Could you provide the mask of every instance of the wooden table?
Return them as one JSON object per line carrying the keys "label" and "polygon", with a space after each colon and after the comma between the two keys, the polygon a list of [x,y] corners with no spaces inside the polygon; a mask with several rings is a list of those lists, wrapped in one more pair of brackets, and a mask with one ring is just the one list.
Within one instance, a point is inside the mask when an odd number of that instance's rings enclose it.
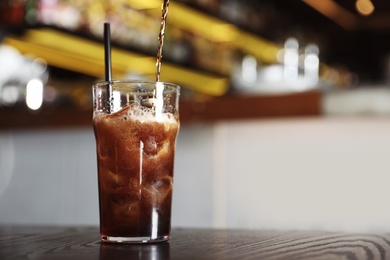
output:
{"label": "wooden table", "polygon": [[304,231],[219,230],[205,229],[173,229],[171,241],[166,243],[143,245],[123,245],[103,244],[99,242],[98,228],[94,227],[71,228],[51,227],[4,227],[0,228],[0,259],[4,260],[11,259],[114,259],[149,259],[153,260],[168,259],[284,259],[292,260],[305,259],[322,259],[326,260],[339,259],[390,259],[390,234],[381,234],[377,233],[363,234]]}

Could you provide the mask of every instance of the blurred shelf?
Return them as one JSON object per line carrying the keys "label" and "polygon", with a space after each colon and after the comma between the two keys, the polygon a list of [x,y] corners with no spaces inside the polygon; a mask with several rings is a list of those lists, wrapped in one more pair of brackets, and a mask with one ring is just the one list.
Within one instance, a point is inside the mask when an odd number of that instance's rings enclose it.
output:
{"label": "blurred shelf", "polygon": [[[83,27],[68,29],[64,28],[57,30],[63,25],[58,25],[52,24],[53,28],[43,28],[27,29],[25,33],[17,36],[13,35],[6,37],[3,42],[16,48],[23,54],[37,56],[46,60],[49,65],[104,79],[103,44],[98,40],[99,34],[95,30],[93,34]],[[223,43],[228,45],[227,49],[238,50],[256,57],[263,62],[270,64],[274,63],[280,46],[257,35],[248,32],[239,28],[235,25],[212,14],[207,14],[183,3],[172,2],[169,9],[168,28],[177,28],[184,31],[193,33],[213,43]],[[164,81],[169,81],[191,89],[197,92],[213,96],[222,96],[228,92],[231,70],[222,64],[234,63],[231,59],[221,60],[213,59],[205,63],[198,61],[202,64],[186,67],[182,64],[170,62],[163,62],[161,77]],[[113,75],[117,78],[122,78],[131,74],[142,75],[154,80],[155,74],[155,56],[140,51],[118,48],[113,48],[112,58],[113,62]],[[142,1],[138,0],[129,0],[121,4],[123,10],[130,7],[134,12],[145,14],[146,18],[157,24],[161,15],[161,0]],[[217,70],[210,69],[204,64],[211,64],[219,68],[224,67],[225,73],[218,74]],[[94,20],[91,26],[95,27],[104,21],[105,17],[100,17],[101,20]],[[37,18],[35,26],[43,23]],[[118,16],[125,22],[131,23],[123,17]],[[90,7],[81,3],[78,7]],[[84,24],[88,24],[91,20],[85,20]],[[213,56],[202,53],[203,56]],[[107,3],[108,13],[110,4]],[[218,53],[213,48],[213,53]]]}
{"label": "blurred shelf", "polygon": [[[29,29],[21,36],[9,36],[4,39],[4,43],[15,48],[23,54],[37,57],[45,59],[49,65],[99,78],[104,78],[104,51],[103,44],[90,40],[48,28],[42,28],[40,29]],[[165,81],[169,81],[192,89],[198,92],[214,96],[224,95],[228,89],[229,81],[227,78],[209,73],[203,73],[187,69],[168,63],[164,63],[162,67],[161,76]],[[155,57],[147,56],[117,48],[112,48],[112,65],[114,78],[124,78],[127,74],[132,73],[148,76],[153,80],[155,76]]]}
{"label": "blurred shelf", "polygon": [[[236,95],[213,98],[205,101],[182,100],[180,103],[180,119],[182,124],[207,123],[212,123],[217,121],[226,120],[260,119],[269,118],[297,117],[310,116],[319,116],[322,114],[321,109],[322,93],[318,91],[310,91],[308,92],[302,92],[273,95],[256,95],[250,96]],[[47,108],[44,105],[39,111],[32,111],[26,108],[0,108],[0,130],[30,129],[43,128],[92,127],[92,109],[80,110],[75,107]]]}
{"label": "blurred shelf", "polygon": [[223,41],[230,42],[234,47],[254,56],[265,63],[274,63],[277,59],[277,53],[280,48],[278,45],[257,35],[243,30],[231,23],[196,10],[192,7],[180,3],[172,2],[170,5],[169,22],[186,30],[194,31],[207,38],[213,41]]}

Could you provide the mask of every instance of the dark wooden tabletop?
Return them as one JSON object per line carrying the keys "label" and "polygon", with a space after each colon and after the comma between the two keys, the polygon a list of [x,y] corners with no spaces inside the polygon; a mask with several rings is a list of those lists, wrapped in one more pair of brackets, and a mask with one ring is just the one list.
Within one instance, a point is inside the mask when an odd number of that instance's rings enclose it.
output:
{"label": "dark wooden tabletop", "polygon": [[170,242],[144,245],[125,245],[103,244],[99,242],[99,230],[95,227],[70,228],[60,227],[0,227],[0,260],[15,259],[96,259],[149,259],[153,260],[168,259],[284,259],[292,260],[305,259],[322,259],[326,260],[341,259],[349,259],[353,260],[360,259],[390,259],[390,234],[373,233],[369,234],[302,231],[282,231],[199,229],[174,229]]}

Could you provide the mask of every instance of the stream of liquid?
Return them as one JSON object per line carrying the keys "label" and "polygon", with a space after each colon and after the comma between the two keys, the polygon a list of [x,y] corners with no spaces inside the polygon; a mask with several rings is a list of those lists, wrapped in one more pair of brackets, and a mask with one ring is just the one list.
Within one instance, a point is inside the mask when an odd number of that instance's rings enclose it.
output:
{"label": "stream of liquid", "polygon": [[156,66],[156,82],[159,82],[160,80],[161,64],[162,57],[162,53],[164,41],[165,31],[167,15],[168,15],[168,9],[170,1],[171,0],[164,0],[162,7],[162,15],[161,19],[160,30],[158,38],[158,48]]}

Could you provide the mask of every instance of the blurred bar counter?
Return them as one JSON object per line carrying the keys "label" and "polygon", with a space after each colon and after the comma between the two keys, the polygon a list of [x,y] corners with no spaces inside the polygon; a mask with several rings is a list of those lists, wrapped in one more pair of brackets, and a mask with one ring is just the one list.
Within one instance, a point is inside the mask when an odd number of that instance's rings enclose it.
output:
{"label": "blurred bar counter", "polygon": [[[182,124],[209,123],[226,120],[255,119],[278,117],[278,118],[289,117],[318,116],[322,115],[322,91],[315,91],[287,93],[283,94],[251,95],[229,95],[207,99],[199,101],[193,99],[189,100],[183,99],[180,104],[180,118]],[[67,107],[47,108],[44,106],[38,110],[34,111],[24,107],[0,108],[0,130],[9,129],[57,128],[78,127],[92,126],[92,109],[82,109],[71,106]]]}
{"label": "blurred bar counter", "polygon": [[314,116],[318,116],[322,114],[321,104],[322,94],[320,91],[308,91],[306,92],[298,92],[282,94],[252,95],[229,95],[212,99],[207,101],[182,101],[180,109],[181,122],[185,123],[194,122],[212,122],[222,120],[257,119],[258,118],[283,117]]}

